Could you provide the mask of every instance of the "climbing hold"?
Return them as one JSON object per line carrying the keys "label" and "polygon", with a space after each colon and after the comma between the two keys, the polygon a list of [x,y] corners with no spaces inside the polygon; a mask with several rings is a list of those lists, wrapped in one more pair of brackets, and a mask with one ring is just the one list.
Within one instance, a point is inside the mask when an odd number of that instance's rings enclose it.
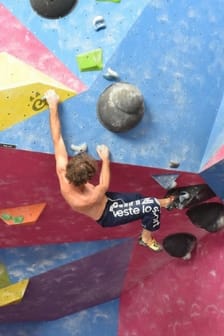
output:
{"label": "climbing hold", "polygon": [[216,232],[224,228],[224,205],[220,203],[215,202],[211,202],[209,203],[202,203],[202,204],[191,207],[186,213],[189,218],[193,224],[199,227],[204,229],[209,232]]}
{"label": "climbing hold", "polygon": [[13,217],[9,214],[4,213],[1,215],[1,219],[8,221],[13,219]]}
{"label": "climbing hold", "polygon": [[0,143],[0,147],[5,148],[16,148],[16,145],[10,144]]}
{"label": "climbing hold", "polygon": [[162,244],[164,249],[167,253],[173,257],[186,259],[190,259],[191,257],[191,252],[195,249],[197,242],[197,240],[195,236],[191,234],[187,233],[175,233],[177,234],[172,234],[164,238],[163,242]]}
{"label": "climbing hold", "polygon": [[106,88],[100,96],[98,101],[97,108],[97,115],[99,120],[102,124],[104,126],[111,131],[116,132],[120,132],[127,131],[137,125],[142,118],[144,113],[144,99],[141,93],[135,86],[128,83],[120,82],[119,83],[115,83]]}
{"label": "climbing hold", "polygon": [[182,205],[183,204],[185,200],[189,200],[190,198],[190,193],[185,190],[181,190],[183,191],[180,191],[179,197],[179,201]]}
{"label": "climbing hold", "polygon": [[172,159],[169,163],[169,167],[172,168],[178,168],[180,164],[180,163],[176,161],[172,161]]}
{"label": "climbing hold", "polygon": [[186,186],[169,189],[165,196],[166,197],[174,196],[176,198],[168,208],[168,210],[171,210],[175,208],[180,209],[189,208],[197,204],[207,200],[215,196],[215,194],[207,184],[197,184],[199,185]]}
{"label": "climbing hold", "polygon": [[46,205],[46,203],[36,203],[38,204],[27,205],[14,208],[0,209],[0,217],[7,225],[24,224],[32,224],[36,222]]}
{"label": "climbing hold", "polygon": [[162,174],[160,175],[152,175],[152,177],[159,185],[168,190],[171,189],[175,188],[177,185],[176,179],[180,176],[177,174]]}
{"label": "climbing hold", "polygon": [[11,304],[19,303],[23,298],[26,291],[27,287],[29,283],[29,279],[25,279],[16,283],[8,285],[9,286],[0,289],[0,307],[3,307],[8,305]]}
{"label": "climbing hold", "polygon": [[106,28],[105,20],[104,20],[103,16],[96,16],[93,20],[93,26],[96,31]]}
{"label": "climbing hold", "polygon": [[104,74],[103,75],[104,78],[108,80],[119,80],[119,76],[118,73],[110,68],[108,68],[106,73]]}
{"label": "climbing hold", "polygon": [[17,224],[21,224],[24,220],[24,216],[15,216],[13,219],[14,223]]}
{"label": "climbing hold", "polygon": [[77,153],[76,154],[82,153],[87,151],[88,148],[86,143],[82,143],[84,144],[78,145],[71,144],[71,146],[70,146],[73,151]]}
{"label": "climbing hold", "polygon": [[13,216],[8,214],[4,214],[4,213],[0,216],[3,221],[12,221],[16,224],[19,224],[23,222],[24,218],[23,216]]}
{"label": "climbing hold", "polygon": [[101,70],[103,67],[103,53],[101,48],[99,48],[89,52],[80,54],[76,56],[76,60],[80,71],[86,71]]}
{"label": "climbing hold", "polygon": [[[187,205],[189,201],[190,202],[192,201],[192,197],[190,193],[185,190],[180,190],[182,191],[179,191],[178,195],[173,194],[174,197],[175,195],[175,199],[167,208],[167,210],[172,210],[174,208],[180,209],[184,209]],[[171,188],[170,190],[172,190]]]}
{"label": "climbing hold", "polygon": [[35,11],[41,16],[45,18],[54,19],[66,16],[73,9],[77,2],[77,0],[62,0],[64,1],[58,0],[30,0],[31,5],[34,10]]}

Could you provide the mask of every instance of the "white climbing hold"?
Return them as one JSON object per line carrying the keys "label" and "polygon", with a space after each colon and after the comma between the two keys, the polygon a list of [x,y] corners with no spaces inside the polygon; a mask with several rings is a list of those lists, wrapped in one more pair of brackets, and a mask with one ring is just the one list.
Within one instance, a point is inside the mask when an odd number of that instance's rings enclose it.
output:
{"label": "white climbing hold", "polygon": [[171,183],[167,188],[168,190],[171,189],[175,188],[177,186],[177,182],[176,181],[172,181]]}
{"label": "white climbing hold", "polygon": [[186,191],[185,192],[184,190],[180,192],[179,199],[180,203],[182,203],[186,200],[190,199],[190,193]]}
{"label": "white climbing hold", "polygon": [[106,28],[105,20],[104,20],[103,16],[96,16],[93,21],[93,26],[96,31],[98,31],[98,30]]}
{"label": "white climbing hold", "polygon": [[110,68],[108,68],[106,73],[104,74],[103,75],[104,78],[108,80],[118,80],[119,78],[119,77],[118,73]]}
{"label": "white climbing hold", "polygon": [[82,153],[87,151],[87,145],[88,144],[84,143],[80,145],[77,145],[71,144],[71,146],[70,146],[73,151],[77,153],[77,154]]}

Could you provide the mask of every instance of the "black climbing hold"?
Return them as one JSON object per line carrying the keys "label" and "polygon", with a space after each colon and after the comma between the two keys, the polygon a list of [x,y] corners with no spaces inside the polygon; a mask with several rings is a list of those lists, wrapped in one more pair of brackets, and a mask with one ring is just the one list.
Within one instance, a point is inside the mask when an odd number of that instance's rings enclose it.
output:
{"label": "black climbing hold", "polygon": [[98,102],[97,111],[97,115],[100,122],[109,130],[113,132],[122,132],[127,131],[131,129],[137,125],[142,118],[144,113],[144,99],[139,89],[129,83],[119,82],[120,83],[115,83],[106,88],[100,96]]}
{"label": "black climbing hold", "polygon": [[172,234],[164,238],[163,243],[163,247],[166,252],[173,257],[180,258],[188,259],[191,257],[191,253],[194,249],[196,247],[197,241],[196,237],[194,235],[187,233],[175,233],[177,234]]}
{"label": "black climbing hold", "polygon": [[58,18],[63,17],[70,13],[70,12],[76,4],[78,0],[30,0],[31,5],[34,10],[41,16],[45,18],[55,19]]}
{"label": "black climbing hold", "polygon": [[212,202],[208,203],[203,203],[190,208],[186,213],[189,218],[193,224],[199,227],[204,229],[209,232],[216,232],[224,228],[224,205],[220,203],[215,202]]}
{"label": "black climbing hold", "polygon": [[181,209],[188,208],[204,201],[206,201],[211,198],[215,196],[215,194],[207,184],[201,184],[197,185],[194,185],[190,186],[173,188],[168,191],[164,197],[168,197],[172,195],[175,196],[175,199],[169,207],[168,210],[172,210],[174,208]]}

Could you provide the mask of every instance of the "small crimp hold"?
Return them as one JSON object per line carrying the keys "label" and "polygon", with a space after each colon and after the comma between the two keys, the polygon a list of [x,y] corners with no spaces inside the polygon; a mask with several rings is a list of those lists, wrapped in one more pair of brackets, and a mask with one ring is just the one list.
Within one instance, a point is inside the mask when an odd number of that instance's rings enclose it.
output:
{"label": "small crimp hold", "polygon": [[104,74],[103,75],[104,78],[108,80],[119,80],[119,76],[118,73],[110,68],[108,68],[106,73]]}
{"label": "small crimp hold", "polygon": [[180,164],[180,163],[176,161],[172,161],[172,159],[169,164],[169,167],[172,168],[178,168]]}
{"label": "small crimp hold", "polygon": [[176,181],[172,181],[171,184],[166,188],[169,190],[175,188],[177,186],[177,182]]}
{"label": "small crimp hold", "polygon": [[93,26],[96,31],[100,30],[101,29],[105,29],[106,27],[105,21],[103,17],[104,16],[96,16],[93,21]]}
{"label": "small crimp hold", "polygon": [[80,145],[77,145],[71,144],[71,146],[70,146],[72,150],[76,152],[76,154],[82,153],[87,151],[87,145],[88,144],[84,143]]}
{"label": "small crimp hold", "polygon": [[181,191],[179,195],[179,199],[180,203],[182,203],[186,200],[190,199],[190,193],[184,190],[182,191]]}

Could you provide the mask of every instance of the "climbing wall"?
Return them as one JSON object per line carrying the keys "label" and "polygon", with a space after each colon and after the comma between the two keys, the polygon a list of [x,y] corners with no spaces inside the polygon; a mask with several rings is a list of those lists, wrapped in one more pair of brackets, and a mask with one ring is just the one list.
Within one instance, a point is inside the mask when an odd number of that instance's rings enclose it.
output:
{"label": "climbing wall", "polygon": [[[144,336],[207,335],[212,336],[221,335],[224,318],[222,312],[224,308],[221,296],[224,275],[222,271],[223,233],[220,229],[224,225],[223,200],[223,138],[222,134],[224,77],[223,44],[223,0],[193,2],[181,0],[177,2],[160,0],[124,1],[80,1],[65,15],[52,18],[42,16],[35,10],[34,1],[3,0],[0,4],[0,66],[1,72],[0,165],[0,335],[77,335]],[[136,192],[161,198],[171,193],[187,192],[189,196],[181,208],[170,211],[163,209],[161,228],[155,235],[161,243],[165,237],[180,232],[191,234],[198,240],[190,261],[173,257],[164,251],[158,255],[137,244],[141,228],[138,222],[111,229],[103,229],[93,221],[71,211],[61,197],[56,175],[52,141],[50,136],[48,107],[43,98],[47,88],[54,88],[61,97],[60,111],[63,134],[69,155],[75,155],[70,145],[87,143],[89,152],[97,159],[95,147],[104,142],[111,149],[112,169],[111,190]],[[137,125],[128,131],[116,133],[105,128],[98,118],[97,105],[101,93],[116,82],[126,82],[136,86],[144,98],[144,115]],[[118,76],[107,76],[111,68]]]}

